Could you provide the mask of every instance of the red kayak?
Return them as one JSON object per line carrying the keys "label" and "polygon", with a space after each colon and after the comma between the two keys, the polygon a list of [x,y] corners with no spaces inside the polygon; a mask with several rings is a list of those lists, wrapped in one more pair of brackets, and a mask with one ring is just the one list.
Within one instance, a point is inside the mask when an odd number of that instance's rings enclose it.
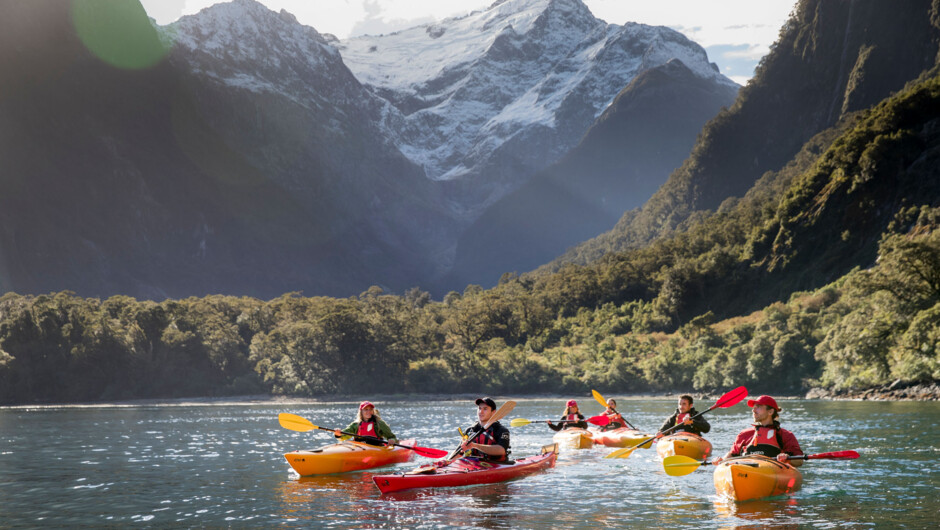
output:
{"label": "red kayak", "polygon": [[511,463],[499,463],[482,460],[474,457],[466,457],[458,459],[446,465],[438,467],[431,465],[421,467],[405,473],[386,475],[376,475],[371,478],[383,494],[414,488],[453,487],[501,482],[527,475],[554,466],[558,454],[557,444],[543,447],[539,455],[524,458]]}

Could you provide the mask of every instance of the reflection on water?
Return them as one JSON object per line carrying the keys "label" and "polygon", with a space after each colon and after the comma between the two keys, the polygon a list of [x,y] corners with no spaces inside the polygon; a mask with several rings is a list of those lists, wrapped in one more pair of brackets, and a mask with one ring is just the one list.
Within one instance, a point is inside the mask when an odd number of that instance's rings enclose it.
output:
{"label": "reflection on water", "polygon": [[[87,408],[0,409],[0,527],[122,527],[134,524],[157,527],[206,527],[249,526],[361,528],[594,528],[605,527],[784,528],[933,527],[940,508],[940,482],[933,431],[940,418],[940,403],[837,403],[794,400],[787,403],[783,424],[795,432],[807,453],[855,449],[863,455],[859,461],[809,461],[803,466],[804,488],[789,498],[729,504],[716,498],[710,466],[681,477],[667,477],[654,450],[639,450],[626,459],[603,459],[611,449],[601,448],[562,452],[554,469],[502,484],[431,490],[410,490],[382,496],[370,479],[375,472],[400,472],[430,461],[424,458],[376,470],[299,478],[284,459],[285,452],[330,443],[329,435],[288,431],[277,426],[277,413],[292,412],[329,426],[349,420],[354,404],[99,407]],[[423,447],[453,448],[458,441],[455,427],[475,421],[473,403],[437,401],[383,404],[382,415],[399,435],[415,436]],[[727,450],[738,431],[751,421],[744,406],[711,412],[709,437],[717,453]],[[673,399],[625,399],[620,409],[640,428],[656,428],[674,409]],[[554,434],[547,427],[534,425],[512,429],[513,457],[535,454]],[[517,417],[551,417],[558,413],[558,400],[518,400]],[[598,411],[585,404],[587,414]]]}
{"label": "reflection on water", "polygon": [[743,526],[753,527],[756,523],[762,526],[773,526],[777,528],[798,528],[799,502],[796,498],[789,497],[770,500],[755,500],[743,502],[736,502],[719,498],[714,503],[714,509],[718,516],[729,519],[727,526],[720,526],[720,528],[737,528]]}

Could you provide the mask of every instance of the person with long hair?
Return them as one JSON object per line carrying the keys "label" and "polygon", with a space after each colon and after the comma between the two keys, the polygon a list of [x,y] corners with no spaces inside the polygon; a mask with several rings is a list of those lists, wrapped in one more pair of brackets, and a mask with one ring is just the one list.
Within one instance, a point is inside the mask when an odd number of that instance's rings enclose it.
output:
{"label": "person with long hair", "polygon": [[334,435],[339,438],[346,438],[351,437],[375,445],[385,445],[376,440],[369,440],[369,438],[374,438],[383,439],[393,443],[397,442],[397,438],[386,423],[381,418],[378,411],[370,401],[363,401],[359,406],[357,414],[357,419],[351,423],[342,431],[334,431]]}
{"label": "person with long hair", "polygon": [[548,426],[554,431],[559,431],[565,429],[578,427],[579,428],[586,429],[588,425],[584,417],[580,412],[576,401],[574,400],[567,401],[565,411],[561,418],[561,422],[558,426],[548,421]]}

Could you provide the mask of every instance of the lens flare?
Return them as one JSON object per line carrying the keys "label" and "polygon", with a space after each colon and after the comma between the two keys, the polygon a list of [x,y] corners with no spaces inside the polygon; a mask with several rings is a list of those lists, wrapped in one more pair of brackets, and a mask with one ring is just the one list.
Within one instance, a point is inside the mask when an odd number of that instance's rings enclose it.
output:
{"label": "lens flare", "polygon": [[136,1],[118,0],[71,0],[71,14],[72,22],[78,36],[87,49],[100,59],[118,68],[135,70],[148,68],[158,64],[167,54],[173,45],[161,41],[160,37],[140,4]]}

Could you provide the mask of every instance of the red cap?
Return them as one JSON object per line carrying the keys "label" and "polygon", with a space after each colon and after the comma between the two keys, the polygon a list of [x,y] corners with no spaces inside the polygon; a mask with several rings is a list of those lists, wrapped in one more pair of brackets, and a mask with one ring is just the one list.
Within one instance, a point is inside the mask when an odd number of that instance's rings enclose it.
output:
{"label": "red cap", "polygon": [[779,413],[780,409],[775,400],[771,396],[763,395],[754,400],[749,399],[747,402],[748,407],[752,407],[756,404],[761,404],[773,408]]}
{"label": "red cap", "polygon": [[567,403],[567,407],[577,407],[577,402],[574,400],[569,400]]}
{"label": "red cap", "polygon": [[359,410],[361,410],[367,407],[371,407],[374,408],[374,406],[371,402],[367,401],[363,401],[359,406]]}

